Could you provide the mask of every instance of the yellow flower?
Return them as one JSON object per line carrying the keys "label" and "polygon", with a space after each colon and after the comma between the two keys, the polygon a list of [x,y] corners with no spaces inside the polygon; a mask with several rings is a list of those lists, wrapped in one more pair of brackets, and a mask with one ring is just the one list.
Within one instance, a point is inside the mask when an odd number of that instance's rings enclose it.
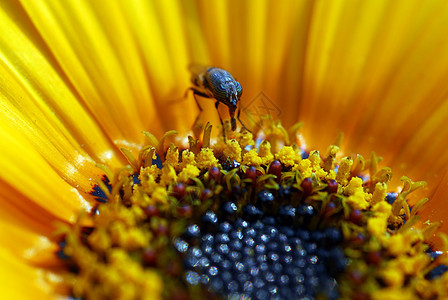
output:
{"label": "yellow flower", "polygon": [[[268,1],[98,1],[76,0],[58,1],[8,0],[0,2],[0,202],[0,234],[2,241],[0,252],[0,297],[7,299],[50,298],[65,292],[56,273],[47,272],[60,266],[53,253],[58,250],[52,235],[61,223],[75,224],[80,211],[89,211],[96,202],[89,193],[106,172],[97,165],[113,171],[130,163],[119,149],[128,149],[136,156],[151,138],[141,133],[144,129],[160,137],[167,130],[175,129],[181,133],[188,133],[199,111],[193,100],[177,101],[190,85],[187,64],[199,63],[226,68],[237,78],[244,90],[241,102],[243,122],[258,121],[258,113],[281,119],[286,128],[301,120],[306,124],[296,136],[304,149],[317,149],[323,154],[341,131],[344,135],[341,147],[346,155],[357,153],[369,158],[373,149],[398,174],[405,174],[417,180],[427,180],[428,186],[409,196],[411,206],[423,197],[431,197],[430,202],[419,213],[422,220],[443,221],[440,231],[448,232],[444,202],[448,189],[448,154],[446,150],[448,106],[446,83],[448,64],[448,6],[446,1],[389,0],[355,1],[290,1],[281,3]],[[154,274],[133,265],[128,270],[118,269],[108,275],[108,281],[116,282],[118,274],[145,279],[144,291],[159,293],[161,284]],[[193,155],[199,170],[218,165],[212,151],[204,149]],[[204,111],[201,117],[217,125],[220,121],[211,99],[199,99]],[[146,187],[153,195],[150,201],[166,204],[170,201],[167,190],[161,191],[150,181]],[[133,264],[118,250],[107,254],[118,264]],[[132,232],[132,239],[122,242],[135,247],[148,238]],[[400,291],[392,288],[374,295],[403,295]],[[394,176],[389,186],[400,187],[400,176]],[[261,158],[271,161],[270,153],[278,153],[267,148]],[[134,290],[117,286],[118,293],[133,294]],[[354,193],[352,201],[368,201],[359,193]],[[290,155],[284,158],[297,164],[298,158]],[[275,135],[284,134],[281,128],[276,128]],[[383,227],[384,218],[374,218]],[[104,245],[111,242],[98,235]],[[176,174],[167,172],[167,181]],[[441,246],[440,239],[433,242]]]}

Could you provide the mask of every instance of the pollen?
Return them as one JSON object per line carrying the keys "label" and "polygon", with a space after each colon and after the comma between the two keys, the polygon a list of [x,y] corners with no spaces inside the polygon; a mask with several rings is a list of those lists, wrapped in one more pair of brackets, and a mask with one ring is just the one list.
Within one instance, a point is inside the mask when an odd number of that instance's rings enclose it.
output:
{"label": "pollen", "polygon": [[369,233],[373,236],[380,237],[383,235],[386,230],[387,226],[387,218],[381,217],[373,217],[368,219],[367,225],[367,229]]}
{"label": "pollen", "polygon": [[375,189],[372,197],[371,204],[374,205],[378,203],[382,203],[386,198],[387,194],[387,184],[386,184],[383,182],[379,182],[375,185]]}
{"label": "pollen", "polygon": [[186,182],[192,178],[195,178],[199,176],[200,172],[200,171],[196,166],[189,164],[187,164],[179,174],[178,177],[179,181],[184,182]]}
{"label": "pollen", "polygon": [[258,154],[259,156],[262,160],[262,164],[267,165],[268,165],[274,160],[274,156],[271,151],[271,145],[268,140],[264,140],[260,145],[258,150]]}
{"label": "pollen", "polygon": [[226,146],[224,149],[223,153],[225,157],[233,161],[240,162],[241,160],[241,155],[242,151],[241,147],[238,142],[234,139],[233,140],[227,141]]}
{"label": "pollen", "polygon": [[169,208],[168,197],[168,193],[166,189],[166,188],[161,187],[157,187],[153,192],[151,195],[152,202],[153,204],[167,209]]}
{"label": "pollen", "polygon": [[402,271],[402,270],[395,267],[393,267],[382,270],[381,275],[382,278],[387,285],[393,287],[402,286],[404,281],[404,275],[405,275]]}
{"label": "pollen", "polygon": [[311,161],[308,159],[304,159],[299,162],[299,163],[294,165],[292,169],[294,171],[299,171],[305,177],[311,177],[313,170],[311,166]]}
{"label": "pollen", "polygon": [[176,171],[180,172],[181,171],[187,166],[189,165],[192,166],[196,166],[195,155],[193,152],[187,149],[182,152],[182,160],[176,167]]}
{"label": "pollen", "polygon": [[178,166],[179,154],[178,148],[173,145],[171,145],[167,151],[166,155],[165,162],[166,165],[170,165],[174,167]]}
{"label": "pollen", "polygon": [[350,178],[350,171],[353,164],[353,161],[351,157],[346,157],[342,159],[337,173],[336,180],[339,184],[343,185],[347,185],[348,181]]}
{"label": "pollen", "polygon": [[258,167],[259,166],[263,163],[263,159],[262,158],[258,156],[256,149],[251,149],[251,150],[247,152],[243,155],[243,159],[242,163],[245,165]]}
{"label": "pollen", "polygon": [[218,159],[214,156],[213,151],[212,149],[208,148],[202,148],[200,152],[196,157],[197,167],[201,169],[207,169],[218,166]]}
{"label": "pollen", "polygon": [[172,165],[166,163],[162,169],[162,172],[160,180],[160,184],[163,185],[167,186],[168,185],[172,182],[175,182],[177,179],[177,173]]}
{"label": "pollen", "polygon": [[[107,177],[94,190],[103,189],[105,196],[97,201],[92,211],[81,213],[74,225],[63,225],[57,233],[60,248],[57,254],[65,268],[62,276],[71,298],[90,299],[200,299],[208,298],[287,299],[440,299],[448,296],[448,260],[443,252],[433,250],[429,243],[439,223],[427,225],[419,223],[418,211],[428,200],[422,198],[413,208],[408,205],[408,195],[425,185],[402,176],[402,187],[391,186],[392,169],[377,165],[380,160],[374,153],[368,162],[361,155],[347,156],[339,146],[341,141],[329,146],[325,156],[312,149],[305,149],[296,138],[300,123],[287,130],[278,122],[269,121],[253,133],[243,130],[228,137],[219,136],[216,141],[210,139],[210,125],[206,127],[203,141],[189,136],[189,147],[172,144],[168,147],[147,132],[152,144],[144,147],[136,159],[130,151],[122,150],[131,165],[107,173]],[[448,248],[448,237],[439,235],[445,240]]]}
{"label": "pollen", "polygon": [[284,146],[275,156],[279,161],[287,167],[291,167],[300,162],[301,158],[300,154],[292,147],[290,146]]}
{"label": "pollen", "polygon": [[[358,177],[351,178],[349,183],[345,189],[345,193],[349,196],[346,200],[349,205],[355,209],[363,210],[369,207],[369,201],[372,195],[365,192],[362,184],[362,179]],[[344,174],[344,177],[339,177],[339,180],[343,182],[348,182]]]}
{"label": "pollen", "polygon": [[252,147],[256,144],[255,143],[252,133],[251,133],[247,131],[243,131],[243,132],[237,134],[237,136],[238,144],[244,149],[247,147]]}

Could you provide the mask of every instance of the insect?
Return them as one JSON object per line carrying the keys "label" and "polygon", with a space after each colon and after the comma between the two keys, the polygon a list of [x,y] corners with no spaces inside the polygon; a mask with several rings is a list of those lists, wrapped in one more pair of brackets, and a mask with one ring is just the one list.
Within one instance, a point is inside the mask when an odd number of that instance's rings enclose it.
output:
{"label": "insect", "polygon": [[[231,120],[231,125],[232,131],[236,130],[235,112],[238,110],[236,117],[242,126],[248,131],[249,131],[240,119],[240,113],[241,111],[238,106],[242,92],[242,88],[239,82],[235,80],[233,76],[229,72],[219,68],[213,67],[208,67],[196,65],[191,65],[189,69],[192,75],[191,77],[192,87],[188,88],[186,93],[191,90],[200,111],[194,123],[195,125],[200,115],[203,110],[196,97],[197,95],[207,98],[213,98],[216,100],[215,107],[218,110],[219,104],[221,103],[227,106]],[[220,121],[223,128],[223,134],[224,132],[224,125],[221,116],[218,111]]]}

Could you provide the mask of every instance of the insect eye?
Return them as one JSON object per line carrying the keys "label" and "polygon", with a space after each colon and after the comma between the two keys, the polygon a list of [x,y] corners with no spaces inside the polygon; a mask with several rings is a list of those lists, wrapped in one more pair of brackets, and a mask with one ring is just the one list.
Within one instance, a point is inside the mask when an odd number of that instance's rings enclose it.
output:
{"label": "insect eye", "polygon": [[242,88],[239,82],[236,82],[237,86],[236,84],[236,89],[239,97],[240,95],[241,97],[242,92]]}

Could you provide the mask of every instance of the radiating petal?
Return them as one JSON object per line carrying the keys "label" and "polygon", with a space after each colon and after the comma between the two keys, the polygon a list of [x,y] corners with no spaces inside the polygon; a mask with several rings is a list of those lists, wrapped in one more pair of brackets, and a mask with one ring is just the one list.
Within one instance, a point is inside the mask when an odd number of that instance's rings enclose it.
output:
{"label": "radiating petal", "polygon": [[[182,97],[184,90],[174,89],[180,86],[187,86],[186,68],[188,61],[183,51],[177,51],[182,44],[182,26],[178,3],[138,2],[82,1],[45,2],[23,1],[23,5],[59,63],[67,75],[81,99],[104,130],[118,146],[136,146],[144,140],[141,130],[150,130],[155,133],[160,133],[163,125],[171,127],[179,122],[173,122],[173,112],[167,113],[167,107],[160,108],[160,103]],[[171,115],[171,121],[159,116]],[[128,145],[130,140],[137,145]]]}
{"label": "radiating petal", "polygon": [[[434,188],[431,190],[431,194],[427,192],[421,196],[425,197],[429,197],[430,201],[419,212],[425,220],[428,219],[430,223],[440,221],[441,225],[439,229],[440,232],[448,233],[447,211],[446,204],[448,192],[448,169],[446,166],[444,172],[440,172],[439,176],[432,176],[438,184],[434,184]],[[441,242],[439,239],[435,239],[434,241],[436,245],[441,244]]]}
{"label": "radiating petal", "polygon": [[[1,119],[0,129],[3,135],[25,141],[27,146],[38,151],[59,174],[63,178],[74,186],[78,186],[85,191],[89,190],[94,176],[100,173],[93,163],[98,162],[119,166],[124,158],[117,158],[112,146],[105,135],[82,105],[78,101],[64,75],[55,63],[50,54],[25,16],[16,12],[21,9],[9,3],[2,2],[4,10],[0,10],[0,26],[2,33],[0,40],[0,93]],[[19,28],[16,21],[17,17],[24,19]],[[27,38],[34,35],[34,39]]]}
{"label": "radiating petal", "polygon": [[[0,275],[0,279],[2,283],[2,287],[0,290],[0,297],[3,299],[54,299],[54,296],[50,292],[49,288],[42,287],[43,284],[40,283],[41,272],[35,268],[26,264],[0,247],[0,264],[2,265]],[[14,277],[10,275],[14,273]]]}
{"label": "radiating petal", "polygon": [[[48,262],[55,261],[55,246],[50,243],[47,239],[31,231],[25,226],[17,226],[3,219],[4,215],[1,211],[2,218],[0,221],[0,235],[2,239],[2,246],[0,249],[0,263],[1,267],[0,278],[2,285],[0,292],[1,299],[54,299],[53,291],[56,285],[52,278],[58,281],[56,277],[49,272],[43,270],[39,267],[52,267],[55,264],[41,264],[45,259]],[[15,241],[11,242],[6,243],[6,241]]]}
{"label": "radiating petal", "polygon": [[306,80],[303,87],[299,117],[312,126],[305,126],[305,134],[311,144],[323,149],[329,136],[336,136],[339,131],[345,132],[346,145],[351,151],[355,151],[368,155],[369,151],[373,150],[385,157],[388,164],[398,167],[408,161],[407,168],[401,170],[414,175],[418,173],[422,176],[427,175],[427,171],[434,172],[441,171],[438,167],[422,171],[422,165],[417,167],[418,161],[427,165],[437,155],[438,162],[442,165],[448,162],[446,155],[439,149],[426,144],[427,151],[417,150],[409,145],[409,141],[421,141],[430,136],[436,139],[448,135],[448,129],[440,127],[439,115],[444,115],[448,112],[445,104],[447,88],[442,79],[446,77],[448,64],[448,43],[445,37],[448,32],[447,28],[448,6],[444,1],[430,1],[423,6],[419,1],[376,1],[341,2],[335,1],[325,6],[321,1],[314,7],[306,60],[305,75]]}
{"label": "radiating petal", "polygon": [[[73,217],[80,208],[88,209],[89,205],[77,189],[82,187],[73,187],[61,178],[60,171],[61,171],[67,176],[73,176],[73,180],[79,179],[79,175],[74,167],[66,163],[63,170],[58,171],[51,167],[44,158],[40,155],[20,132],[15,128],[5,132],[3,121],[0,117],[0,147],[2,155],[0,162],[0,167],[2,171],[0,185],[2,188],[1,202],[6,202],[28,215],[43,222],[44,226],[57,219],[73,221]],[[91,182],[87,181],[85,188],[89,191]],[[81,179],[79,184],[83,184]],[[47,219],[50,215],[54,216]]]}
{"label": "radiating petal", "polygon": [[[341,132],[345,133],[344,148],[368,156],[373,149],[400,174],[406,173],[419,179],[429,178],[429,174],[439,173],[448,162],[448,158],[439,141],[446,140],[448,130],[442,121],[448,112],[446,105],[447,89],[443,79],[447,77],[448,61],[447,27],[448,7],[444,1],[429,1],[423,6],[420,1],[333,1],[329,3],[317,1],[300,9],[303,15],[299,20],[290,51],[285,59],[283,75],[277,76],[277,92],[267,94],[270,100],[278,103],[282,111],[280,118],[287,124],[301,120],[305,121],[304,133],[309,146],[324,151],[329,143]],[[400,176],[395,177],[397,184]],[[436,158],[438,163],[432,163]]]}
{"label": "radiating petal", "polygon": [[[189,58],[193,55],[188,49],[192,43],[185,35],[185,25],[193,20],[185,16],[182,7],[183,2],[174,0],[166,1],[142,1],[134,0],[125,2],[118,1],[121,12],[129,24],[129,29],[135,34],[135,42],[141,54],[141,62],[147,74],[146,84],[149,84],[155,107],[155,111],[150,111],[156,120],[160,120],[163,128],[185,131],[190,128],[195,118],[197,110],[195,102],[183,98],[185,90],[189,85],[188,65],[196,60]],[[144,120],[145,127],[157,134],[158,127],[154,127],[154,120],[145,115]],[[148,109],[147,100],[140,97],[136,99],[142,107]],[[103,8],[98,6],[98,10]]]}

